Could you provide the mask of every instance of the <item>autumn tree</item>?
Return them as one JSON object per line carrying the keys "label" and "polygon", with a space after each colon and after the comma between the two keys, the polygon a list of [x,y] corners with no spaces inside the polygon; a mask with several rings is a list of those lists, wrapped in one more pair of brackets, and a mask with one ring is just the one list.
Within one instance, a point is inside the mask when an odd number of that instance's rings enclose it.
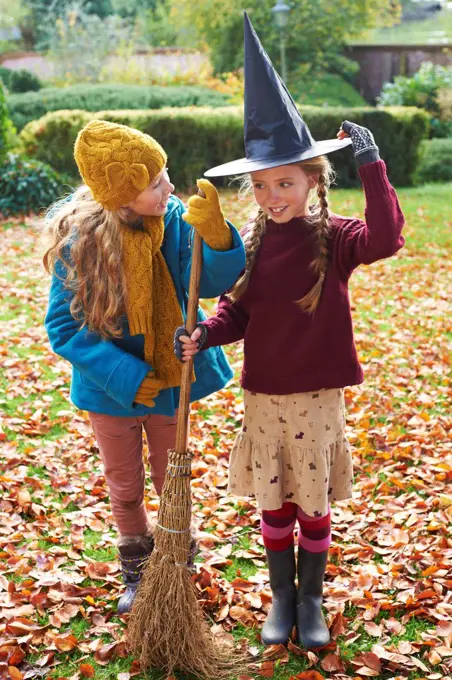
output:
{"label": "autumn tree", "polygon": [[[315,0],[298,0],[292,4],[289,25],[286,32],[287,43],[286,47],[289,67],[303,63],[316,70],[336,70],[342,73],[348,64],[340,54],[347,40],[359,36],[365,31],[379,26],[392,25],[399,19],[401,8],[399,0],[345,0]],[[272,59],[277,64],[279,60],[279,37],[271,11],[275,0],[247,0],[246,4],[239,0],[196,0],[172,0],[172,16],[180,32],[181,38],[188,45],[208,48],[216,72],[231,71],[243,65],[243,10],[247,10],[257,31]]]}

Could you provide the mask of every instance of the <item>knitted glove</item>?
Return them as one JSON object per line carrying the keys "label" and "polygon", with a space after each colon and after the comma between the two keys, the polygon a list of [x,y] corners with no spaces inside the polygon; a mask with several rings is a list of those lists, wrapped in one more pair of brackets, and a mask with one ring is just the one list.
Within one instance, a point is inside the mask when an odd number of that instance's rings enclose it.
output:
{"label": "knitted glove", "polygon": [[138,389],[134,400],[135,402],[152,408],[155,404],[154,400],[157,396],[164,385],[163,381],[155,377],[153,371],[150,371],[145,377]]}
{"label": "knitted glove", "polygon": [[198,195],[191,197],[188,201],[188,211],[182,215],[183,219],[197,230],[208,246],[214,250],[221,251],[225,251],[230,249],[232,245],[232,235],[230,229],[225,220],[221,209],[218,192],[212,184],[206,179],[201,179],[197,181],[198,187],[205,193],[206,199]]}
{"label": "knitted glove", "polygon": [[[183,327],[178,327],[175,332],[174,337],[174,353],[179,360],[179,361],[183,361],[182,352],[183,348],[183,344],[180,340],[180,336],[184,336],[191,337],[187,330]],[[197,324],[196,329],[201,329],[201,335],[197,341],[198,351],[202,349],[207,339],[208,332],[206,327],[202,324]]]}
{"label": "knitted glove", "polygon": [[371,132],[366,128],[349,121],[344,121],[341,126],[342,130],[350,136],[352,141],[352,146],[357,164],[359,166],[380,160],[379,149]]}

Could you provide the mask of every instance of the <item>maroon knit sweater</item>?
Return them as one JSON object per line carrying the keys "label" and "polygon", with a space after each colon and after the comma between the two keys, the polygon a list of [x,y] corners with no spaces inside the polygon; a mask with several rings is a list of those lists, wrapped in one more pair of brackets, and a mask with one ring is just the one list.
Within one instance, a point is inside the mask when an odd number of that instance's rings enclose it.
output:
{"label": "maroon knit sweater", "polygon": [[304,218],[295,218],[286,223],[278,224],[270,220],[252,271],[248,288],[237,303],[231,303],[225,295],[220,298],[216,315],[203,322],[208,331],[205,348],[232,343],[244,338],[244,362],[241,384],[247,390],[268,394],[287,394],[359,384],[364,378],[355,347],[348,290],[348,280],[353,270],[360,264],[368,264],[395,254],[405,244],[401,231],[405,221],[395,192],[389,182],[384,161],[363,165],[359,170],[366,197],[365,221],[336,215],[331,215],[330,262],[319,305],[313,315],[304,312],[293,302],[302,298],[316,282],[316,276],[309,266],[316,254],[313,231]]}

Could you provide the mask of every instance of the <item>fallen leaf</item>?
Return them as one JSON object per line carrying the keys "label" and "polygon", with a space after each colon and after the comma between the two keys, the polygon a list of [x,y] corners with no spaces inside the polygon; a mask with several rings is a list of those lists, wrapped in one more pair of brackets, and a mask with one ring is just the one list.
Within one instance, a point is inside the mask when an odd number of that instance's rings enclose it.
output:
{"label": "fallen leaf", "polygon": [[372,669],[366,666],[358,668],[355,672],[359,675],[357,676],[374,677],[378,677],[380,676],[380,672]]}
{"label": "fallen leaf", "polygon": [[436,627],[435,634],[441,637],[449,637],[452,633],[452,621],[439,621]]}
{"label": "fallen leaf", "polygon": [[344,619],[343,614],[339,612],[339,613],[335,615],[331,628],[331,639],[336,640],[339,636],[344,634],[346,630],[345,620]]}
{"label": "fallen leaf", "polygon": [[269,645],[264,651],[263,655],[266,660],[280,660],[280,663],[288,663],[289,659],[289,654],[288,650],[285,645],[281,644],[277,645]]}
{"label": "fallen leaf", "polygon": [[71,651],[78,645],[77,639],[74,635],[70,634],[63,636],[56,636],[54,639],[54,643],[57,648],[60,652],[66,652]]}
{"label": "fallen leaf", "polygon": [[353,659],[353,664],[361,666],[365,666],[375,671],[380,672],[382,668],[381,662],[377,655],[371,652],[363,652]]}
{"label": "fallen leaf", "polygon": [[346,668],[344,663],[337,654],[332,653],[327,655],[321,660],[320,664],[323,669],[328,672],[334,672],[338,671],[345,672]]}
{"label": "fallen leaf", "polygon": [[255,622],[255,618],[252,611],[240,606],[234,606],[230,608],[229,614],[232,619],[236,621],[240,621],[243,625],[253,625]]}
{"label": "fallen leaf", "polygon": [[260,676],[268,678],[272,678],[274,674],[274,663],[271,661],[264,661],[260,666],[258,671]]}
{"label": "fallen leaf", "polygon": [[381,637],[382,633],[381,627],[373,622],[367,622],[364,624],[364,628],[368,635],[372,636],[373,637]]}

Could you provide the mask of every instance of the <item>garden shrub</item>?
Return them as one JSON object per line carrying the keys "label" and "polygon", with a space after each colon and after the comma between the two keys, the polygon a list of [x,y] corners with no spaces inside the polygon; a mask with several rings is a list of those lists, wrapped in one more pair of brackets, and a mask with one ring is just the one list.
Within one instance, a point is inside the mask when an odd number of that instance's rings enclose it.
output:
{"label": "garden shrub", "polygon": [[[78,175],[73,155],[73,147],[78,131],[91,120],[99,118],[131,126],[155,137],[164,147],[168,154],[171,177],[179,190],[194,185],[196,178],[201,176],[208,168],[243,156],[243,109],[231,106],[223,108],[168,108],[157,110],[135,111],[101,111],[94,113],[83,111],[62,111],[50,113],[38,120],[28,124],[21,132],[21,141],[27,154],[49,163],[59,171],[66,172],[74,176]],[[343,120],[348,119],[371,129],[379,146],[382,158],[386,161],[391,181],[397,185],[409,185],[413,183],[418,160],[420,143],[428,134],[428,115],[423,111],[413,108],[376,109],[372,108],[323,108],[306,106],[301,108],[305,120],[316,140],[334,138]],[[349,147],[332,154],[331,159],[337,172],[339,186],[354,186],[360,184],[356,163]]]}
{"label": "garden shrub", "polygon": [[10,153],[0,169],[0,214],[5,217],[39,211],[46,208],[60,197],[62,190],[62,183],[57,173],[49,165],[36,160],[30,160],[23,158],[16,154]]}
{"label": "garden shrub", "polygon": [[59,110],[81,110],[89,111],[131,109],[159,109],[166,106],[176,107],[199,106],[208,106],[212,107],[225,106],[228,102],[228,96],[200,86],[167,86],[113,85],[77,85],[65,88],[44,88],[37,92],[12,95],[8,96],[8,105],[11,118],[19,131],[29,122],[37,119],[49,112]]}
{"label": "garden shrub", "polygon": [[419,165],[416,174],[416,179],[418,183],[441,182],[452,182],[452,138],[444,139],[432,139],[423,141],[421,147],[421,152]]}
{"label": "garden shrub", "polygon": [[42,83],[36,74],[24,69],[16,70],[8,69],[0,66],[0,78],[10,93],[22,93],[30,91],[37,91],[41,89]]}
{"label": "garden shrub", "polygon": [[394,82],[385,84],[378,100],[381,106],[413,106],[425,109],[430,112],[431,118],[430,133],[432,137],[446,137],[452,135],[452,124],[448,110],[447,101],[452,97],[452,67],[445,67],[428,62],[424,62],[418,72],[411,77],[401,76],[396,76]]}

